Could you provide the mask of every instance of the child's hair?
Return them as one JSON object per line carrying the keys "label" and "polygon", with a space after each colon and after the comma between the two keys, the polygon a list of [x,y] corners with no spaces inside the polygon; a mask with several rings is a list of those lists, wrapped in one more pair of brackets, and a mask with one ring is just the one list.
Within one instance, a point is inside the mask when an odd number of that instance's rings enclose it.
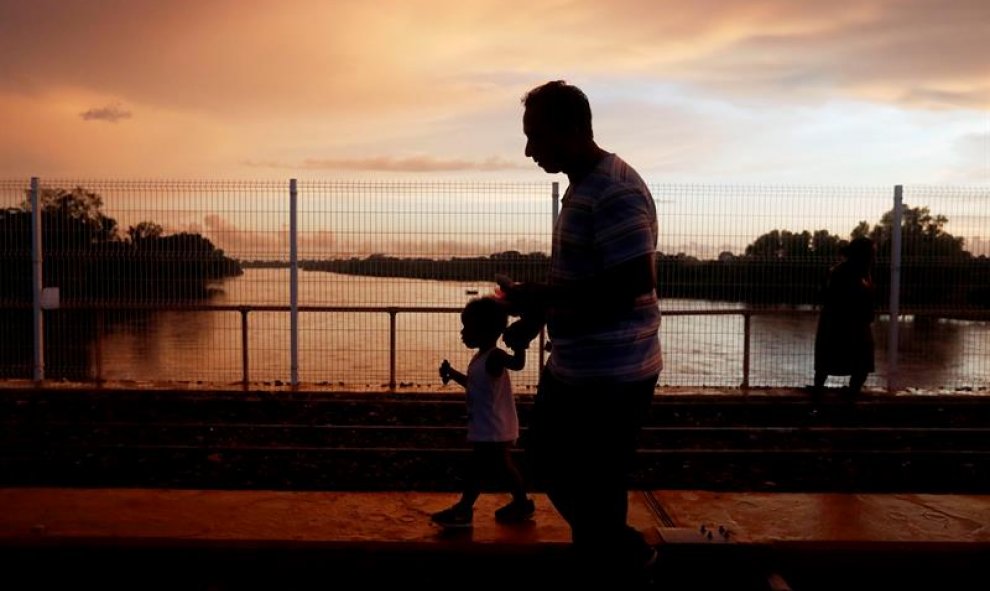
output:
{"label": "child's hair", "polygon": [[466,304],[461,314],[462,322],[472,321],[487,334],[496,337],[505,330],[508,322],[508,316],[504,304],[494,297],[485,296],[473,299]]}

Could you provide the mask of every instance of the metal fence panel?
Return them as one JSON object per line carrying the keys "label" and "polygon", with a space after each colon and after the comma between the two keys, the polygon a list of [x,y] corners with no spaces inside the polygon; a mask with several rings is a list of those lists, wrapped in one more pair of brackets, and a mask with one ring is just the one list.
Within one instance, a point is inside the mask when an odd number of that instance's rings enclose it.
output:
{"label": "metal fence panel", "polygon": [[[61,309],[45,311],[49,378],[122,380],[287,383],[290,376],[289,267],[289,182],[42,180],[45,282],[61,288]],[[299,378],[305,384],[339,388],[438,388],[437,366],[444,357],[463,369],[472,355],[460,341],[459,311],[470,298],[492,293],[495,272],[533,281],[546,276],[553,207],[551,183],[305,181],[298,183]],[[892,187],[713,186],[652,184],[660,225],[659,264],[665,367],[660,383],[670,386],[801,386],[811,381],[818,297],[829,266],[838,261],[838,244],[855,230],[875,237],[880,245],[875,274],[879,316],[874,326],[877,367],[867,386],[886,384],[890,255],[886,214],[892,209]],[[907,187],[905,193],[902,323],[898,346],[900,383],[911,388],[990,389],[987,256],[990,252],[987,188]],[[30,247],[23,234],[27,180],[0,181],[1,330],[25,338],[0,341],[0,377],[30,377],[32,359],[23,346],[30,334]],[[512,376],[519,390],[535,387],[541,355],[534,347],[526,369]]]}
{"label": "metal fence panel", "polygon": [[[551,211],[549,183],[455,182],[325,182],[305,181],[300,183],[300,258],[303,271],[300,275],[301,304],[385,307],[422,307],[451,309],[446,313],[397,313],[395,320],[397,351],[395,380],[402,386],[438,386],[437,368],[444,357],[463,370],[472,355],[460,341],[459,311],[471,298],[493,294],[496,271],[515,276],[540,273],[550,247]],[[389,382],[388,314],[363,315],[364,321],[336,314],[337,321],[310,325],[309,355],[336,362],[303,367],[308,379],[320,382],[352,381],[375,385]],[[521,386],[536,384],[538,361],[531,356],[526,369],[512,378]],[[346,358],[340,360],[340,350],[348,351]]]}

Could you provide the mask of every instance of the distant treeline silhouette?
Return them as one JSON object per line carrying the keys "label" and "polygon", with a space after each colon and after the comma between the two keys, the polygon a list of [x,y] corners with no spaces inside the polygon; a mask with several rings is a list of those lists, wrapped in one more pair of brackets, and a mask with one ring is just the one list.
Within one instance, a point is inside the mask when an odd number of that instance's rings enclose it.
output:
{"label": "distant treeline silhouette", "polygon": [[[71,190],[55,188],[43,189],[41,193],[44,285],[59,287],[62,300],[107,300],[139,302],[170,302],[201,299],[208,296],[209,284],[219,279],[243,273],[239,263],[226,255],[204,236],[192,233],[164,234],[162,226],[152,221],[142,222],[120,234],[116,220],[102,213],[102,199],[98,194],[77,187]],[[32,291],[31,237],[31,215],[29,203],[24,203],[21,207],[0,211],[0,275],[4,278],[0,292],[0,298],[7,300],[30,300]]]}
{"label": "distant treeline silhouette", "polygon": [[[200,234],[184,233],[165,235],[161,226],[153,221],[144,221],[120,234],[116,220],[102,213],[102,197],[79,186],[73,189],[45,188],[40,193],[44,286],[59,288],[62,304],[93,302],[109,306],[103,315],[84,310],[61,309],[45,313],[44,330],[46,378],[91,379],[92,346],[99,331],[111,325],[147,316],[150,312],[114,312],[114,304],[142,304],[169,305],[200,301],[210,295],[212,282],[244,273],[238,263]],[[32,215],[27,201],[19,207],[0,210],[0,329],[7,337],[0,339],[0,377],[30,377],[32,365],[32,277]]]}
{"label": "distant treeline silhouette", "polygon": [[[723,251],[716,260],[703,260],[684,254],[657,253],[658,287],[661,297],[743,302],[755,305],[811,305],[819,303],[819,295],[829,268],[838,261],[840,249],[849,241],[825,230],[792,232],[787,230],[774,230],[756,238],[740,255]],[[983,312],[990,310],[990,261],[986,256],[974,257],[964,249],[963,240],[944,231],[946,216],[933,216],[927,208],[904,207],[902,228],[901,307],[937,316],[966,316],[966,311]],[[549,257],[543,252],[526,253],[506,251],[487,256],[457,257],[448,259],[408,258],[377,254],[368,257],[305,262],[300,265],[306,270],[381,277],[398,277],[439,280],[492,282],[496,273],[502,273],[521,281],[544,281],[549,269]],[[874,275],[880,309],[885,307],[889,294],[892,213],[888,212],[872,227],[863,220],[850,233],[850,238],[869,235],[879,247]]]}

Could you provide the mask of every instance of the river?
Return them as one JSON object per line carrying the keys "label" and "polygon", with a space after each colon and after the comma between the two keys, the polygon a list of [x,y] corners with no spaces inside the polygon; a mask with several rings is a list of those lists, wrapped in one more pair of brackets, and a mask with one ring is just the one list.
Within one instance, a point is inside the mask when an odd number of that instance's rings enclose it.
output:
{"label": "river", "polygon": [[[241,320],[238,312],[195,312],[161,311],[139,318],[109,323],[102,343],[103,373],[107,380],[140,380],[234,382],[241,379]],[[389,316],[385,313],[348,313],[304,312],[299,315],[299,375],[301,382],[339,387],[375,388],[389,382]],[[944,321],[923,324],[905,321],[901,327],[898,381],[904,386],[925,390],[990,388],[990,322]],[[661,338],[665,364],[660,385],[722,387],[739,386],[743,376],[744,324],[742,315],[668,315],[663,318]],[[474,293],[489,294],[495,285],[336,275],[322,272],[299,272],[299,304],[305,306],[396,306],[461,307]],[[751,330],[750,385],[791,387],[811,382],[816,314],[804,312],[753,316]],[[402,384],[426,387],[440,384],[435,369],[443,358],[463,369],[471,354],[460,341],[458,314],[399,313],[396,318],[396,380]],[[290,318],[287,312],[254,311],[248,315],[249,379],[256,382],[288,381],[290,374]],[[289,269],[251,269],[222,283],[210,303],[220,305],[289,305]],[[669,299],[660,302],[663,311],[745,310],[741,303]],[[875,325],[877,370],[866,386],[885,386],[888,323],[883,316]],[[512,376],[518,389],[532,388],[538,376],[538,351],[533,347],[526,369]]]}

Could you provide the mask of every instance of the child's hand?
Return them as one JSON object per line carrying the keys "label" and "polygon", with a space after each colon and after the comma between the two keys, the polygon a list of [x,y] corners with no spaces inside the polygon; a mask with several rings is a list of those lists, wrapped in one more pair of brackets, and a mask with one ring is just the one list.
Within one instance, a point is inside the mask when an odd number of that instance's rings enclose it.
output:
{"label": "child's hand", "polygon": [[441,364],[439,368],[439,374],[442,381],[443,385],[447,385],[451,378],[451,367],[448,360],[444,359]]}

